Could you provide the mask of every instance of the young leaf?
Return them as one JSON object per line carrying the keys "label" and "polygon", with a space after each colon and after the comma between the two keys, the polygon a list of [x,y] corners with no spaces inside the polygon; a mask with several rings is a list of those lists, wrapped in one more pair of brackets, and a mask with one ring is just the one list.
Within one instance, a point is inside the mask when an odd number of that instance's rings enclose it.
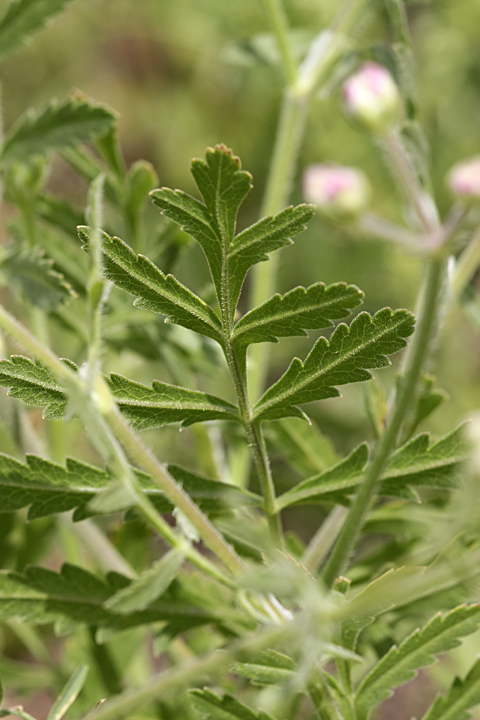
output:
{"label": "young leaf", "polygon": [[338,320],[350,314],[351,310],[362,302],[363,294],[356,286],[337,283],[327,287],[322,283],[316,283],[308,288],[298,287],[282,296],[277,294],[265,303],[244,315],[236,324],[232,337],[237,346],[253,343],[266,342],[278,342],[279,337],[306,335],[306,330],[323,328],[334,325],[332,320]]}
{"label": "young leaf", "polygon": [[115,115],[106,107],[82,97],[75,97],[67,100],[62,103],[52,102],[39,112],[29,111],[20,118],[7,134],[0,159],[4,163],[25,160],[32,156],[39,155],[44,155],[54,149],[68,148],[92,140],[96,137],[105,133],[116,121]]}
{"label": "young leaf", "polygon": [[70,0],[11,0],[6,12],[0,22],[0,59],[2,59],[18,46],[22,44],[37,30],[45,27],[52,18],[62,10]]}
{"label": "young leaf", "polygon": [[[166,322],[181,325],[222,343],[221,326],[219,318],[207,304],[184,286],[170,274],[166,276],[149,260],[141,255],[136,255],[127,244],[118,238],[103,233],[104,273],[116,286],[135,296],[134,306],[166,315]],[[88,239],[88,227],[78,228],[80,238],[84,241]]]}
{"label": "young leaf", "polygon": [[296,667],[294,661],[288,656],[273,650],[267,650],[260,653],[254,661],[246,663],[237,663],[231,668],[231,672],[249,679],[253,685],[264,686],[278,684],[294,677]]}
{"label": "young leaf", "polygon": [[0,268],[7,274],[9,283],[24,294],[32,303],[46,311],[55,310],[70,298],[76,296],[70,285],[65,281],[64,277],[53,269],[53,260],[45,256],[43,249],[37,246],[18,245],[8,250],[0,264]]}
{"label": "young leaf", "polygon": [[122,413],[131,423],[135,429],[140,430],[158,427],[177,422],[181,422],[183,426],[218,419],[240,421],[236,407],[230,403],[211,395],[171,385],[158,381],[153,381],[151,388],[113,373],[108,380],[109,386]]}
{"label": "young leaf", "polygon": [[232,308],[236,306],[246,274],[250,267],[260,262],[267,261],[270,253],[285,246],[292,244],[292,238],[304,231],[307,224],[314,214],[313,206],[303,204],[295,207],[289,207],[274,216],[267,216],[235,237],[228,255],[228,264],[230,280],[229,292],[230,304]]}
{"label": "young leaf", "polygon": [[238,701],[233,696],[226,694],[221,698],[206,688],[202,690],[195,689],[190,691],[193,706],[205,720],[272,720],[271,716],[263,711],[257,713]]}
{"label": "young leaf", "polygon": [[[426,433],[417,436],[399,449],[392,455],[386,468],[381,477],[381,494],[400,497],[412,497],[412,488],[421,486],[442,489],[452,489],[456,487],[459,469],[468,456],[468,446],[464,436],[464,426],[461,426],[430,446],[430,436]],[[325,471],[305,480],[278,498],[277,503],[282,509],[288,505],[326,501],[332,498],[332,492],[338,500],[338,493],[350,494],[361,481],[368,457],[366,446],[362,445],[343,461]],[[363,456],[360,454],[361,448],[365,448]]]}
{"label": "young leaf", "polygon": [[456,608],[444,616],[439,613],[421,630],[417,630],[398,646],[394,645],[364,679],[356,693],[356,706],[359,719],[362,720],[367,717],[371,709],[390,696],[394,688],[403,684],[415,676],[417,670],[433,663],[436,655],[457,647],[463,637],[475,631],[480,623],[480,603],[468,606],[464,605]]}
{"label": "young leaf", "polygon": [[121,589],[105,603],[105,607],[116,613],[125,614],[144,609],[162,595],[177,575],[184,561],[184,556],[179,550],[173,549],[157,562],[141,574],[139,578],[126,587]]}
{"label": "young leaf", "polygon": [[438,696],[422,720],[469,720],[472,716],[468,711],[480,703],[480,659],[478,659],[473,666],[464,680],[462,680],[457,677],[445,696]]}
{"label": "young leaf", "polygon": [[295,357],[289,368],[276,384],[269,388],[254,408],[256,420],[263,420],[293,415],[298,416],[299,412],[295,405],[337,396],[341,393],[333,386],[367,380],[372,377],[367,369],[385,367],[391,363],[386,356],[397,352],[406,345],[406,339],[414,330],[414,319],[412,314],[405,310],[393,311],[387,308],[377,312],[373,317],[365,312],[357,316],[349,327],[342,323],[335,330],[329,342],[323,336],[317,341],[303,363]]}
{"label": "young leaf", "polygon": [[85,682],[88,672],[88,665],[82,665],[72,675],[52,706],[47,717],[47,720],[61,720],[80,692]]}

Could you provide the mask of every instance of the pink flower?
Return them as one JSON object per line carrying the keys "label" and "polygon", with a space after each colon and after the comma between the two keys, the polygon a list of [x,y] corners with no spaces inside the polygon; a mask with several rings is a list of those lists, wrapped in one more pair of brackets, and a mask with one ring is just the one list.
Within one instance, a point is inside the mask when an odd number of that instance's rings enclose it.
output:
{"label": "pink flower", "polygon": [[389,128],[394,122],[398,114],[400,103],[400,96],[396,85],[390,73],[385,67],[373,62],[366,62],[358,71],[346,80],[343,87],[344,104],[347,114],[358,121],[372,131],[381,132]]}
{"label": "pink flower", "polygon": [[465,199],[470,198],[480,198],[480,154],[471,158],[462,161],[456,164],[451,170],[448,177],[448,184],[453,193]]}
{"label": "pink flower", "polygon": [[316,164],[308,167],[305,171],[303,178],[303,188],[304,196],[307,201],[317,205],[320,211],[332,219],[337,220],[352,220],[367,206],[370,194],[369,184],[365,175],[360,171],[353,168],[332,164]]}

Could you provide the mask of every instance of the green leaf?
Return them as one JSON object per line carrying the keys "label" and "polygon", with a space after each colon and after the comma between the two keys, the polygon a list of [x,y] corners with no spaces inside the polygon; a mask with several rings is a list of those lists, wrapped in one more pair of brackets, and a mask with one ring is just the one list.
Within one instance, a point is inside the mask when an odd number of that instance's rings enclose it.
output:
{"label": "green leaf", "polygon": [[128,614],[133,611],[143,610],[163,594],[177,575],[184,561],[184,554],[175,549],[168,552],[164,557],[142,573],[140,577],[125,588],[121,589],[105,603],[105,607],[117,613]]}
{"label": "green leaf", "polygon": [[247,706],[241,703],[232,696],[226,694],[221,698],[206,688],[202,690],[195,689],[190,691],[193,706],[199,713],[204,720],[271,720],[271,716],[263,711],[256,713]]}
{"label": "green leaf", "polygon": [[291,243],[291,238],[305,229],[305,224],[314,214],[313,207],[304,205],[288,208],[277,215],[265,218],[235,237],[236,216],[240,205],[251,187],[251,175],[241,170],[240,160],[223,144],[207,150],[206,161],[193,160],[191,171],[204,200],[204,204],[183,192],[166,188],[155,190],[150,193],[154,203],[166,217],[175,222],[201,245],[207,259],[219,302],[225,294],[223,284],[228,276],[229,311],[233,314],[247,271],[252,265],[268,259],[268,253]]}
{"label": "green leaf", "polygon": [[[80,520],[90,514],[86,508],[87,504],[110,486],[114,477],[110,474],[96,467],[68,458],[64,467],[34,455],[27,455],[26,464],[0,453],[0,513],[10,512],[29,506],[28,518],[29,520],[75,509],[74,520]],[[208,479],[187,471],[177,466],[168,466],[169,471],[198,504],[209,514],[221,514],[233,507],[247,505],[261,505],[261,500],[257,495],[228,484]],[[173,506],[165,497],[156,484],[148,475],[137,471],[137,477],[142,487],[159,512],[165,513],[173,511]],[[127,500],[123,507],[129,507],[131,501]]]}
{"label": "green leaf", "polygon": [[469,455],[469,446],[465,437],[465,425],[462,424],[452,432],[430,446],[430,434],[422,433],[397,450],[391,457],[386,470],[382,475],[382,493],[396,495],[404,486],[421,486],[442,489],[452,489],[457,486],[460,467]]}
{"label": "green leaf", "polygon": [[212,220],[206,207],[199,201],[180,190],[172,190],[168,188],[160,188],[150,193],[153,203],[157,206],[165,217],[175,222],[185,232],[196,240],[200,245],[206,257],[215,286],[218,294],[220,290],[222,270],[222,243],[212,224]]}
{"label": "green leaf", "polygon": [[367,380],[372,377],[367,369],[384,367],[391,364],[386,356],[397,352],[406,345],[406,339],[414,330],[414,319],[412,314],[405,310],[393,311],[386,307],[372,316],[365,312],[358,315],[349,327],[342,323],[336,328],[329,342],[323,336],[317,341],[303,363],[295,357],[289,368],[276,384],[269,388],[254,408],[255,418],[262,421],[267,419],[299,414],[299,410],[295,405],[341,395],[334,386]]}
{"label": "green leaf", "polygon": [[0,264],[0,268],[6,273],[9,284],[24,294],[32,303],[46,311],[55,310],[70,298],[77,296],[71,286],[67,283],[62,275],[53,269],[53,260],[45,256],[44,250],[37,246],[31,247],[25,244],[20,244],[8,250],[6,255]]}
{"label": "green leaf", "polygon": [[[166,322],[181,325],[222,343],[221,324],[219,318],[207,304],[184,286],[170,274],[166,276],[149,260],[141,255],[136,255],[128,245],[118,238],[103,233],[104,273],[116,286],[128,292],[136,298],[134,303],[136,307],[167,315]],[[83,241],[88,240],[88,228],[79,227],[79,235]]]}
{"label": "green leaf", "polygon": [[48,715],[47,720],[61,720],[80,692],[85,682],[88,672],[88,665],[82,665],[74,672],[52,706]]}
{"label": "green leaf", "polygon": [[480,703],[480,659],[478,659],[464,680],[456,678],[448,692],[445,696],[438,696],[422,720],[469,720],[472,716],[468,711]]}
{"label": "green leaf", "polygon": [[[460,467],[467,458],[469,450],[464,431],[464,424],[451,433],[430,446],[430,436],[427,432],[417,436],[393,453],[381,477],[380,494],[401,497],[413,498],[411,487],[427,487],[439,489],[453,489],[457,486]],[[279,507],[283,508],[289,505],[320,502],[339,498],[339,494],[350,494],[361,481],[366,468],[369,453],[365,445],[361,445],[347,458],[336,465],[302,482],[279,497],[277,501]]]}
{"label": "green leaf", "polygon": [[27,111],[7,133],[1,157],[3,163],[25,160],[35,155],[44,155],[54,149],[60,149],[69,148],[82,143],[91,141],[96,137],[103,134],[116,122],[116,118],[112,111],[106,107],[82,97],[75,97],[60,103],[53,101],[39,112]]}
{"label": "green leaf", "polygon": [[339,460],[330,439],[322,433],[314,421],[308,426],[304,421],[293,418],[286,418],[281,420],[271,422],[265,434],[267,442],[271,443],[277,452],[281,453],[286,459],[289,464],[304,476],[310,476],[314,473],[319,473],[332,466]]}
{"label": "green leaf", "polygon": [[255,685],[264,686],[278,684],[294,677],[296,667],[294,661],[288,656],[273,650],[267,650],[260,653],[254,661],[246,663],[237,663],[231,668],[231,672],[249,679]]}
{"label": "green leaf", "polygon": [[75,208],[63,199],[59,199],[49,194],[43,194],[36,199],[35,210],[38,215],[45,221],[59,229],[72,238],[77,239],[77,226],[83,225],[85,221],[84,214]]}
{"label": "green leaf", "polygon": [[309,220],[314,216],[315,210],[313,206],[303,204],[295,207],[289,207],[274,216],[267,216],[241,233],[236,236],[228,254],[228,265],[231,281],[229,292],[231,307],[235,308],[248,269],[257,263],[269,260],[269,253],[286,246],[292,244],[292,238],[304,231]]}
{"label": "green leaf", "polygon": [[[200,422],[216,419],[239,421],[237,410],[235,406],[217,397],[156,381],[149,387],[135,382],[113,373],[107,381],[122,413],[128,418],[135,429],[144,429],[160,427],[166,424],[181,422],[185,426]],[[53,375],[41,365],[23,356],[12,356],[10,360],[0,361],[0,385],[10,388],[9,395],[19,399],[32,407],[45,406],[44,418],[59,420],[65,416],[68,400],[65,391],[57,382]],[[76,366],[68,361],[64,361],[76,370]]]}
{"label": "green leaf", "polygon": [[[22,356],[12,356],[10,360],[0,360],[0,385],[10,388],[9,395],[23,401],[26,405],[34,407],[44,407],[43,417],[49,419],[60,419],[64,417],[67,405],[67,400],[63,390],[58,384],[54,376],[40,364]],[[70,365],[69,361],[63,361]]]}
{"label": "green leaf", "polygon": [[305,330],[322,328],[334,325],[332,321],[348,316],[352,308],[356,307],[362,302],[363,294],[356,286],[337,283],[328,287],[321,283],[316,283],[308,288],[298,287],[282,296],[277,294],[265,303],[244,315],[235,326],[232,338],[237,346],[251,343],[268,342],[278,342],[278,338],[307,334]]}
{"label": "green leaf", "polygon": [[[204,598],[197,598],[188,589],[190,577],[170,589],[146,610],[132,612],[127,615],[117,614],[105,607],[105,602],[117,591],[128,584],[128,579],[114,573],[110,574],[106,582],[76,566],[65,564],[59,573],[40,567],[29,567],[24,574],[4,570],[0,571],[0,620],[5,621],[16,619],[35,625],[63,622],[64,627],[74,627],[78,624],[94,625],[109,633],[141,625],[162,622],[176,622],[180,628],[210,623],[218,624],[224,620],[224,605],[216,597],[216,608],[205,602]],[[230,621],[238,626],[238,621],[243,617],[233,608],[227,617],[226,624]]]}
{"label": "green leaf", "polygon": [[367,717],[371,710],[392,694],[393,689],[403,684],[415,676],[417,670],[433,663],[436,655],[457,647],[463,637],[475,631],[480,623],[480,603],[468,606],[464,605],[456,608],[444,616],[438,612],[422,630],[418,629],[398,646],[394,645],[364,679],[357,691],[356,698],[357,713],[360,720]]}
{"label": "green leaf", "polygon": [[0,59],[2,59],[18,46],[24,43],[35,31],[45,27],[53,17],[64,9],[69,0],[12,0],[0,22]]}
{"label": "green leaf", "polygon": [[217,235],[227,246],[232,242],[235,232],[237,212],[244,199],[252,187],[250,173],[241,170],[241,161],[224,145],[218,145],[214,148],[208,148],[206,152],[206,161],[198,159],[193,160],[191,164],[191,171],[200,192],[203,198]]}
{"label": "green leaf", "polygon": [[171,423],[180,422],[185,426],[217,419],[221,419],[241,422],[235,406],[215,396],[171,385],[158,381],[153,381],[151,388],[113,373],[107,381],[121,412],[130,422],[135,429],[140,430],[159,427]]}

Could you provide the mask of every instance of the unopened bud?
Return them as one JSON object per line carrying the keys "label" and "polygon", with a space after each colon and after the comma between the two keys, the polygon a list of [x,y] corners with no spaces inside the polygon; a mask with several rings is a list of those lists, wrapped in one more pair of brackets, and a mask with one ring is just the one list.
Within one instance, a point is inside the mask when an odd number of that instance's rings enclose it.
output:
{"label": "unopened bud", "polygon": [[458,163],[451,169],[448,178],[448,184],[453,193],[465,199],[471,199],[480,198],[480,155],[478,155]]}
{"label": "unopened bud", "polygon": [[373,62],[366,62],[359,70],[346,80],[343,86],[344,105],[346,113],[371,131],[378,132],[383,132],[393,125],[398,115],[400,104],[400,95],[396,84],[390,72],[383,66]]}
{"label": "unopened bud", "polygon": [[308,167],[304,173],[303,182],[303,190],[305,199],[318,207],[320,211],[332,220],[341,221],[352,221],[368,204],[370,193],[369,183],[364,173],[356,169],[333,164],[316,164]]}

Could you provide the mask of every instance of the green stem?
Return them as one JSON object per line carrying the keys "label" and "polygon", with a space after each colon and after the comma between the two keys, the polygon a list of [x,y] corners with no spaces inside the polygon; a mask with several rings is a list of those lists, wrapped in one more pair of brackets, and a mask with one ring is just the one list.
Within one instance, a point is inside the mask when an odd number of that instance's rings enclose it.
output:
{"label": "green stem", "polygon": [[347,512],[346,508],[342,506],[337,506],[332,511],[311,540],[302,557],[301,563],[311,574],[316,574],[328,555],[339,533]]}
{"label": "green stem", "polygon": [[294,85],[297,71],[295,59],[293,55],[289,38],[289,30],[288,21],[281,0],[263,0],[266,11],[268,13],[271,25],[277,39],[277,43],[281,58],[285,80],[288,85]]}
{"label": "green stem", "polygon": [[348,514],[333,551],[326,565],[323,578],[327,585],[331,586],[336,578],[345,568],[363,526],[364,521],[375,496],[378,486],[381,473],[392,450],[417,384],[428,348],[434,333],[438,312],[439,300],[444,280],[447,260],[443,257],[430,259],[427,264],[423,300],[416,331],[413,337],[405,373],[400,381],[392,415],[380,440],[373,460],[362,483]]}
{"label": "green stem", "polygon": [[221,649],[216,651],[205,657],[196,658],[179,666],[162,672],[143,686],[137,689],[127,691],[107,701],[89,714],[89,720],[118,720],[123,717],[160,697],[164,698],[207,674],[220,671],[227,668],[238,658],[247,657],[252,653],[263,649],[273,647],[279,642],[288,636],[291,630],[284,627],[253,633],[245,638]]}
{"label": "green stem", "polygon": [[[234,588],[235,582],[226,576],[212,563],[180,538],[162,518],[138,485],[134,474],[114,436],[117,431],[120,440],[132,454],[154,478],[174,505],[179,508],[196,528],[204,541],[234,574],[245,570],[242,561],[196,505],[156,459],[143,445],[120,415],[108,388],[99,375],[93,396],[87,395],[85,387],[80,377],[59,359],[0,305],[0,327],[50,370],[67,390],[77,411],[98,451],[112,466],[114,473],[123,484],[144,516],[173,547],[180,547],[190,561],[220,582]],[[104,420],[113,428],[113,436]]]}
{"label": "green stem", "polygon": [[480,225],[476,230],[472,239],[468,246],[460,256],[456,266],[451,285],[454,296],[458,299],[461,295],[476,272],[480,264]]}

